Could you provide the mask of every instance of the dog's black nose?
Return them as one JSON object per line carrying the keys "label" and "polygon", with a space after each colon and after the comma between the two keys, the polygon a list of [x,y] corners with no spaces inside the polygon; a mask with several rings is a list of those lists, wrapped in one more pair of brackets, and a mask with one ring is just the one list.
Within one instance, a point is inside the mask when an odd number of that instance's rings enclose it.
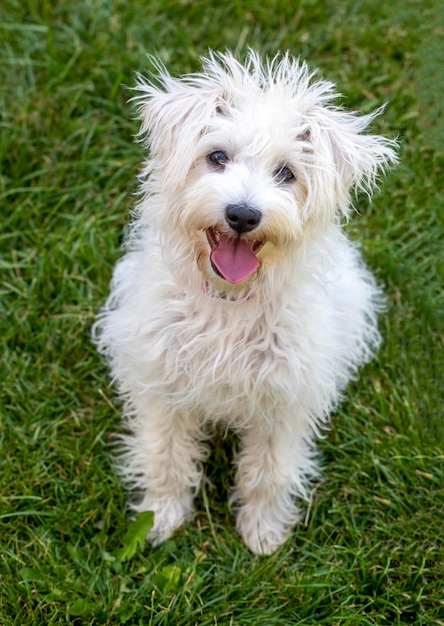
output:
{"label": "dog's black nose", "polygon": [[262,212],[245,204],[234,204],[226,206],[225,217],[228,225],[240,235],[240,234],[252,231],[259,225],[262,217]]}

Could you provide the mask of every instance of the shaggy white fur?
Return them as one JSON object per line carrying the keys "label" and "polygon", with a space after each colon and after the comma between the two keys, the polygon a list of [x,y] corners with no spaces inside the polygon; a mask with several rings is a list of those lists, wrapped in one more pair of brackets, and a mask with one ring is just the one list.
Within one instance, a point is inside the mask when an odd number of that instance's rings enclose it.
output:
{"label": "shaggy white fur", "polygon": [[287,54],[263,62],[252,50],[243,65],[230,53],[214,54],[203,60],[203,72],[175,79],[155,60],[158,76],[148,81],[139,76],[136,99],[142,120],[141,133],[151,151],[141,176],[142,196],[128,239],[126,253],[115,269],[109,299],[93,330],[100,351],[107,356],[125,406],[127,433],[122,438],[121,474],[140,497],[132,505],[136,511],[154,510],[156,523],[148,539],[155,544],[167,539],[191,514],[193,497],[200,484],[209,424],[221,423],[238,431],[241,437],[236,483],[230,498],[237,508],[237,527],[247,545],[254,553],[271,553],[285,541],[300,516],[295,498],[307,498],[309,480],[318,472],[312,442],[359,366],[370,359],[379,342],[376,320],[380,293],[356,249],[341,232],[340,218],[349,214],[352,190],[374,188],[378,173],[395,162],[395,142],[363,132],[379,111],[362,117],[333,105],[334,85],[316,79],[305,64]]}

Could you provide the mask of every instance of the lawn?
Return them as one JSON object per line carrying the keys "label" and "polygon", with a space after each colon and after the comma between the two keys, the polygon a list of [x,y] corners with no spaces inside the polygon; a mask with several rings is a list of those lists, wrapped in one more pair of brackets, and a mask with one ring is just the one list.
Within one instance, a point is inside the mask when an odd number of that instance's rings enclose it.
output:
{"label": "lawn", "polygon": [[[440,0],[361,1],[235,2],[148,0],[2,0],[0,11],[0,335],[1,339],[0,390],[1,491],[0,496],[0,625],[121,624],[192,626],[378,625],[444,625],[444,426],[443,395],[444,151],[442,46],[444,22]],[[253,557],[237,537],[225,496],[232,477],[230,441],[216,435],[194,521],[158,549],[130,544],[124,492],[112,468],[113,435],[119,428],[119,407],[103,363],[90,343],[90,327],[103,301],[131,207],[142,153],[133,139],[138,127],[124,85],[131,86],[136,72],[147,67],[146,53],[156,51],[174,74],[193,71],[208,48],[242,51],[249,45],[269,55],[289,48],[338,84],[346,105],[367,112],[387,102],[387,111],[375,124],[375,130],[400,140],[400,166],[385,178],[371,205],[365,195],[357,200],[358,212],[347,227],[387,293],[388,307],[380,322],[385,341],[377,359],[355,380],[320,444],[325,470],[302,524],[282,550],[267,558]]]}

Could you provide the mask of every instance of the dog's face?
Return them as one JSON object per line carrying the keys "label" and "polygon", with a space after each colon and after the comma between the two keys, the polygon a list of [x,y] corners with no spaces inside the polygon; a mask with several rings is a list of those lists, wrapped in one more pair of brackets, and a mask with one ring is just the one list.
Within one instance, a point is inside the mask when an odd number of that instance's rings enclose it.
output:
{"label": "dog's face", "polygon": [[165,240],[177,262],[192,258],[199,275],[218,290],[239,289],[276,268],[289,268],[288,260],[309,229],[330,223],[349,210],[351,188],[372,189],[378,171],[395,159],[390,142],[382,137],[361,134],[375,115],[360,117],[328,105],[334,94],[331,83],[313,82],[306,66],[286,56],[263,65],[255,53],[251,53],[244,67],[229,54],[209,57],[204,66],[204,73],[174,80],[163,69],[159,87],[141,81],[138,86],[143,133],[148,133],[152,159],[147,164],[145,189],[148,194],[157,196],[158,202],[141,203],[142,211],[157,206],[157,213],[150,216],[164,232]]}
{"label": "dog's face", "polygon": [[290,246],[300,239],[303,228],[303,215],[307,198],[307,184],[303,163],[310,160],[311,151],[306,130],[300,117],[290,110],[281,109],[277,119],[269,115],[274,106],[267,99],[251,98],[236,103],[230,102],[216,108],[213,116],[194,145],[194,158],[180,193],[180,207],[176,214],[178,227],[184,226],[188,232],[197,234],[199,266],[206,278],[212,280],[215,275],[231,284],[239,284],[256,277],[261,267],[284,259]]}

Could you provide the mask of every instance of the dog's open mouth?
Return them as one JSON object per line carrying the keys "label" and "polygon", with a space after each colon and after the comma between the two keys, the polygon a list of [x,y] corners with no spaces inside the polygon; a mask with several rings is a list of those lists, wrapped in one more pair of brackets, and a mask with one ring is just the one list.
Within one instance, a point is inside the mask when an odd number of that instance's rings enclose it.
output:
{"label": "dog's open mouth", "polygon": [[246,240],[239,237],[232,238],[210,227],[206,231],[206,235],[211,248],[211,252],[210,257],[213,268],[217,274],[232,284],[237,284],[245,280],[255,272],[259,265],[259,261],[256,255],[265,243],[260,240]]}

